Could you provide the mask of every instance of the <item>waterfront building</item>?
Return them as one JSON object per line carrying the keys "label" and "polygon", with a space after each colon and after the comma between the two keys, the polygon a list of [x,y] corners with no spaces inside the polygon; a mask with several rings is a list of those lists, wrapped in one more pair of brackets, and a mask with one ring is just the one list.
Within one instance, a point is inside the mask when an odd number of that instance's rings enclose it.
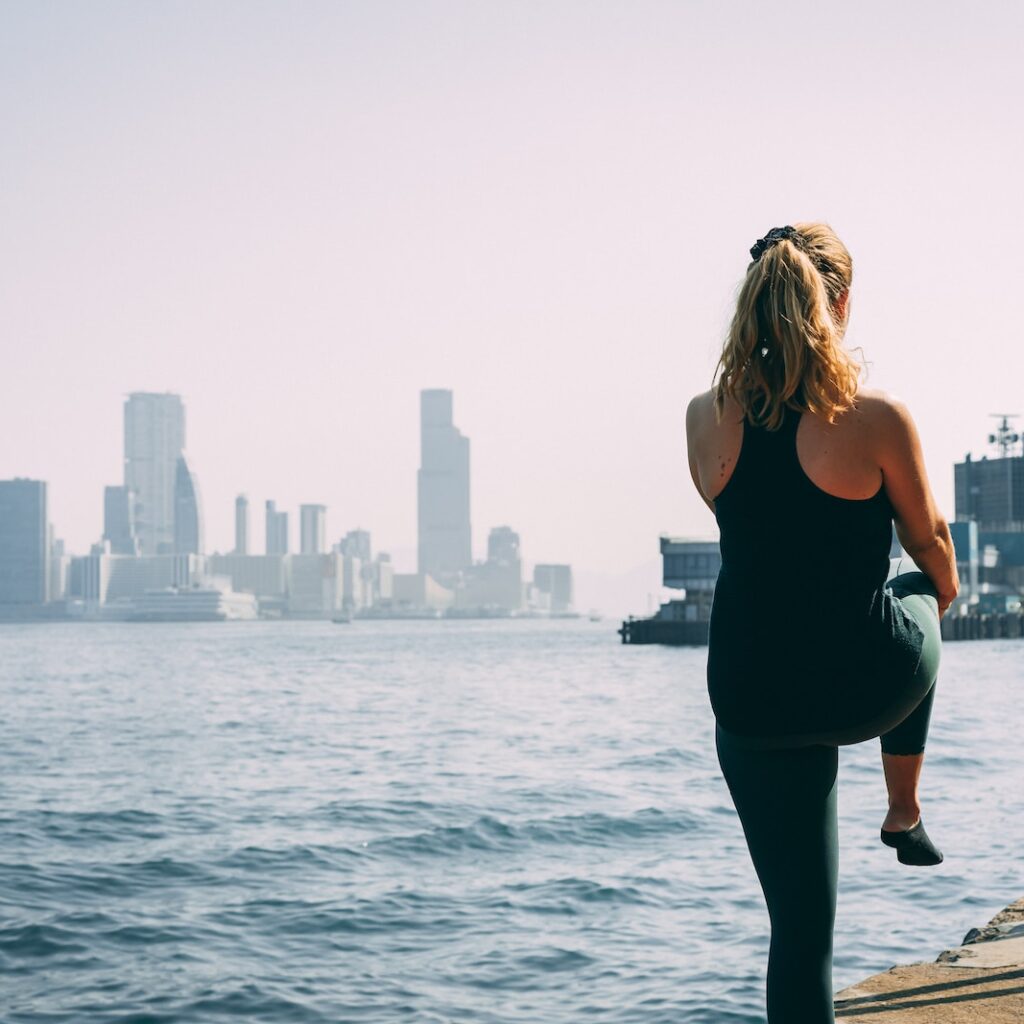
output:
{"label": "waterfront building", "polygon": [[249,503],[246,494],[241,494],[236,497],[235,506],[235,544],[233,554],[238,555],[248,555],[249,517]]}
{"label": "waterfront building", "polygon": [[385,553],[379,553],[371,564],[372,582],[372,594],[371,605],[388,605],[394,600],[394,571],[389,555]]}
{"label": "waterfront building", "polygon": [[280,555],[287,554],[289,550],[288,512],[277,511],[275,501],[269,500],[265,504],[266,514],[266,537],[265,550],[267,555]]}
{"label": "waterfront building", "polygon": [[979,590],[981,559],[980,554],[978,523],[972,519],[948,523],[954,546],[958,575],[961,585],[961,597],[972,603],[977,601]]}
{"label": "waterfront building", "polygon": [[[345,610],[349,611],[369,607],[390,599],[391,584],[390,563],[387,556],[382,556],[387,562],[387,570],[382,574],[379,562],[375,562],[372,556],[371,535],[369,531],[359,528],[350,531],[335,545],[335,549],[343,555],[345,570],[344,601]],[[382,576],[386,578],[386,595],[381,588]]]}
{"label": "waterfront building", "polygon": [[995,432],[989,435],[988,440],[998,451],[998,457],[974,459],[967,453],[963,462],[954,465],[955,521],[977,521],[979,531],[1006,532],[1024,531],[1024,457],[1019,452],[1021,436],[1011,429],[1008,418],[1004,416]]}
{"label": "waterfront building", "polygon": [[520,560],[520,536],[508,526],[498,526],[491,529],[488,538],[488,560],[500,564],[518,564]]}
{"label": "waterfront building", "polygon": [[475,565],[463,573],[461,583],[456,592],[456,606],[461,609],[498,609],[511,612],[520,610],[523,600],[519,536],[508,525],[492,528],[488,537],[488,557],[486,561]]}
{"label": "waterfront building", "polygon": [[533,580],[534,586],[539,593],[547,596],[549,610],[555,614],[570,612],[573,604],[573,583],[571,566],[564,564],[538,564],[534,568]]}
{"label": "waterfront building", "polygon": [[140,553],[135,524],[135,511],[136,497],[125,485],[109,485],[104,488],[104,524],[103,539],[109,541],[111,552],[116,554],[135,555]]}
{"label": "waterfront building", "polygon": [[1024,588],[1024,457],[1021,453],[1022,436],[1011,428],[1008,416],[1001,415],[999,424],[987,440],[996,448],[997,457],[974,459],[968,452],[963,462],[955,464],[955,522],[950,523],[964,595],[972,603],[977,603],[983,595],[1004,591],[1011,594]]}
{"label": "waterfront building", "polygon": [[186,587],[192,585],[207,573],[207,560],[199,554],[185,552],[172,554],[133,557],[107,554],[106,579],[107,583],[104,601],[109,602],[141,597],[146,591],[171,587]]}
{"label": "waterfront building", "polygon": [[262,599],[272,599],[279,602],[286,598],[288,590],[288,559],[292,556],[282,555],[263,555],[217,554],[208,557],[209,570],[211,574],[228,577],[234,591],[251,593]]}
{"label": "waterfront building", "polygon": [[310,554],[293,554],[288,557],[288,585],[287,608],[289,616],[302,617],[326,617],[343,608],[344,570],[344,557],[338,552]]}
{"label": "waterfront building", "polygon": [[452,607],[455,601],[454,591],[440,584],[430,574],[393,574],[393,602],[399,609],[440,611]]}
{"label": "waterfront building", "polygon": [[369,531],[357,528],[346,533],[338,545],[338,550],[357,557],[366,564],[372,559],[371,535]]}
{"label": "waterfront building", "polygon": [[179,455],[176,466],[174,513],[174,554],[203,554],[202,521],[198,483],[188,465],[184,455]]}
{"label": "waterfront building", "polygon": [[124,405],[124,487],[134,495],[133,519],[141,555],[154,555],[175,551],[175,489],[179,458],[185,446],[185,412],[180,396],[169,393],[136,392],[129,395]]}
{"label": "waterfront building", "polygon": [[429,574],[444,583],[472,564],[470,509],[470,480],[469,441],[453,424],[453,399],[451,390],[430,389],[420,392],[421,455],[417,481],[418,505],[418,574]]}
{"label": "waterfront building", "polygon": [[52,524],[50,530],[50,563],[48,593],[48,601],[53,602],[63,602],[67,595],[70,557],[65,550],[65,544],[63,540],[53,538]]}
{"label": "waterfront building", "polygon": [[71,558],[69,567],[68,600],[82,603],[89,609],[117,602],[125,602],[142,596],[149,590],[193,585],[207,572],[207,561],[203,556],[191,553],[138,556],[112,554],[108,540],[92,545],[89,555]]}
{"label": "waterfront building", "polygon": [[369,566],[364,564],[360,558],[352,554],[340,555],[342,571],[342,606],[345,611],[350,612],[367,607],[372,604],[372,596],[370,590]]}
{"label": "waterfront building", "polygon": [[47,485],[45,481],[17,478],[0,482],[0,605],[41,605],[49,601],[50,558]]}
{"label": "waterfront building", "polygon": [[300,508],[300,552],[305,555],[320,554],[326,552],[326,506],[318,504],[302,504]]}
{"label": "waterfront building", "polygon": [[660,540],[660,550],[662,558],[662,580],[664,588],[685,590],[688,596],[703,593],[711,594],[714,590],[721,565],[720,541],[698,540],[678,537],[662,536]]}
{"label": "waterfront building", "polygon": [[99,544],[93,545],[89,555],[72,557],[69,565],[67,597],[69,604],[82,604],[88,610],[95,610],[107,601],[111,560],[109,541],[104,541]]}

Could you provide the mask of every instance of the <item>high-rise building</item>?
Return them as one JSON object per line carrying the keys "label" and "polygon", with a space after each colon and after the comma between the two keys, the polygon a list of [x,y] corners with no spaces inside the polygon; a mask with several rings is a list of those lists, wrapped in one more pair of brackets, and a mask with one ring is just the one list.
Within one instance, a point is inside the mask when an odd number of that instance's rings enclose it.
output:
{"label": "high-rise building", "polygon": [[429,574],[442,581],[469,567],[472,560],[470,512],[470,480],[469,441],[453,424],[451,390],[429,389],[421,391],[421,460],[418,475],[418,568],[420,574]]}
{"label": "high-rise building", "polygon": [[174,554],[203,554],[202,520],[198,484],[183,455],[178,458],[176,467],[175,488]]}
{"label": "high-rise building", "polygon": [[124,447],[125,469],[124,486],[134,494],[133,516],[141,554],[172,553],[175,549],[175,487],[178,462],[185,445],[185,413],[181,398],[177,394],[137,392],[129,395],[124,406]]}
{"label": "high-rise building", "polygon": [[520,561],[519,535],[508,526],[493,527],[488,536],[488,561],[506,564]]}
{"label": "high-rise building", "polygon": [[235,508],[235,545],[233,555],[248,555],[249,511],[249,503],[246,495],[241,494],[236,497]]}
{"label": "high-rise building", "polygon": [[326,552],[326,506],[317,504],[302,504],[300,508],[300,553],[305,554],[320,554]]}
{"label": "high-rise building", "polygon": [[103,539],[109,541],[111,554],[137,555],[139,551],[139,544],[135,529],[134,514],[135,497],[126,487],[122,486],[106,486],[104,490],[104,526]]}
{"label": "high-rise building", "polygon": [[570,611],[573,601],[573,586],[571,566],[563,564],[539,564],[534,567],[533,583],[535,587],[540,593],[548,595],[550,603],[550,611],[557,613]]}
{"label": "high-rise building", "polygon": [[266,513],[266,554],[287,554],[289,550],[288,512],[276,511],[275,501],[267,500],[265,505]]}
{"label": "high-rise building", "polygon": [[357,529],[347,532],[342,540],[336,547],[344,554],[358,558],[365,563],[370,562],[372,557],[371,548],[371,535],[369,531],[361,529]]}
{"label": "high-rise building", "polygon": [[50,552],[47,505],[47,484],[43,481],[18,478],[0,482],[0,604],[35,605],[47,603],[49,597]]}
{"label": "high-rise building", "polygon": [[492,528],[488,537],[488,556],[486,561],[473,566],[463,574],[463,584],[456,592],[456,604],[463,608],[482,608],[501,609],[510,612],[518,611],[522,604],[521,560],[518,534],[506,525]]}
{"label": "high-rise building", "polygon": [[997,447],[1000,457],[973,459],[968,452],[963,462],[954,465],[955,501],[955,521],[975,520],[980,531],[998,531],[1015,532],[1024,530],[1024,457],[1019,452],[1020,435],[1012,431],[1005,417],[996,432],[989,436],[989,441]]}
{"label": "high-rise building", "polygon": [[68,572],[70,564],[70,555],[66,552],[64,540],[53,537],[52,523],[50,526],[50,532],[51,538],[49,543],[50,563],[49,571],[48,602],[60,602],[65,600],[67,593]]}

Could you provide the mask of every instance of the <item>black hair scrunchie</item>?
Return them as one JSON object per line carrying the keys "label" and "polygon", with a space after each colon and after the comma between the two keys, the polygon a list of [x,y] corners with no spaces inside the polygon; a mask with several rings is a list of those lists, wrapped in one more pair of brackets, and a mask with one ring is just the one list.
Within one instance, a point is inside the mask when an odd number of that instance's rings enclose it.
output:
{"label": "black hair scrunchie", "polygon": [[792,225],[773,228],[763,237],[759,239],[749,250],[752,261],[758,260],[767,249],[771,248],[774,244],[783,239],[789,239],[800,248],[805,251],[805,239]]}

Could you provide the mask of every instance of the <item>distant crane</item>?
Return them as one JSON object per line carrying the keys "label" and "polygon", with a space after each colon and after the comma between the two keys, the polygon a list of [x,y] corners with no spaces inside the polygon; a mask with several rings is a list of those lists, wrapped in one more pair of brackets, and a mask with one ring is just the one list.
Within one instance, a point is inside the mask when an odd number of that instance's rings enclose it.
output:
{"label": "distant crane", "polygon": [[1011,450],[1021,441],[1021,434],[1013,430],[1010,423],[1010,419],[1018,416],[1020,414],[989,414],[1001,420],[995,433],[988,435],[988,443],[997,445],[1002,459],[1016,453]]}

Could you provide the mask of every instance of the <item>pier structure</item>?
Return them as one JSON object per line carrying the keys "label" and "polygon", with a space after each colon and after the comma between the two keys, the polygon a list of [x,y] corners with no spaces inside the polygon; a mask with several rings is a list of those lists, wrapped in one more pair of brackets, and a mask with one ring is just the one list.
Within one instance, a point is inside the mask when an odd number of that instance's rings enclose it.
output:
{"label": "pier structure", "polygon": [[715,585],[721,564],[720,541],[662,535],[659,540],[662,559],[662,583],[667,589],[680,591],[680,595],[662,604],[654,616],[646,618],[631,617],[622,623],[619,632],[623,643],[635,644],[656,643],[672,645],[700,645],[708,643],[708,629]]}

